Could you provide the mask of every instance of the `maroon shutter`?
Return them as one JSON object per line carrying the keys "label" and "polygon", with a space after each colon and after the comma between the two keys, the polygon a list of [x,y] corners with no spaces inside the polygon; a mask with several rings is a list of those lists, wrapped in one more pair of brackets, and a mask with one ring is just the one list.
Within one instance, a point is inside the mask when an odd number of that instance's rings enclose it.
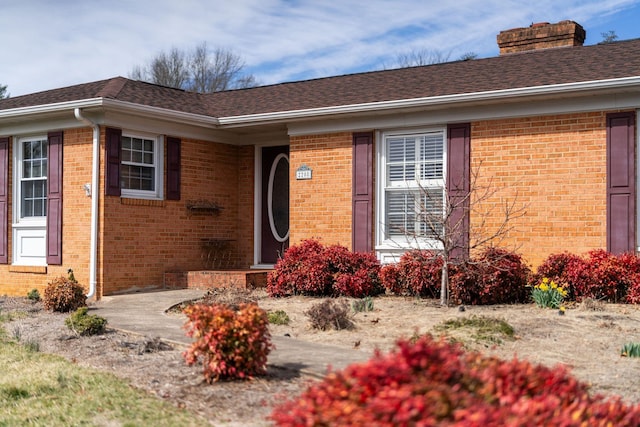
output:
{"label": "maroon shutter", "polygon": [[10,137],[0,138],[0,264],[8,264],[8,200],[7,196],[8,192],[8,169],[9,145]]}
{"label": "maroon shutter", "polygon": [[60,131],[48,133],[48,159],[47,182],[47,229],[46,233],[47,237],[47,264],[52,265],[58,265],[62,264],[62,216],[63,190],[63,133]]}
{"label": "maroon shutter", "polygon": [[167,150],[167,189],[166,200],[180,200],[181,171],[180,167],[181,157],[181,140],[177,138],[169,137],[166,138]]}
{"label": "maroon shutter", "polygon": [[617,254],[634,251],[636,239],[635,189],[635,112],[607,114],[607,250],[612,253]]}
{"label": "maroon shutter", "polygon": [[470,123],[449,125],[447,131],[447,157],[448,161],[447,170],[447,192],[449,207],[452,208],[446,225],[449,231],[452,249],[450,255],[451,259],[461,259],[469,256],[469,203],[470,181]]}
{"label": "maroon shutter", "polygon": [[120,179],[121,147],[121,141],[122,133],[121,129],[106,128],[105,135],[106,166],[105,175],[105,191],[106,195],[121,196]]}
{"label": "maroon shutter", "polygon": [[353,189],[352,198],[352,245],[353,251],[362,252],[368,252],[372,251],[372,243],[373,237],[372,226],[373,177],[373,135],[370,131],[366,133],[354,133],[353,138],[353,181],[352,185]]}

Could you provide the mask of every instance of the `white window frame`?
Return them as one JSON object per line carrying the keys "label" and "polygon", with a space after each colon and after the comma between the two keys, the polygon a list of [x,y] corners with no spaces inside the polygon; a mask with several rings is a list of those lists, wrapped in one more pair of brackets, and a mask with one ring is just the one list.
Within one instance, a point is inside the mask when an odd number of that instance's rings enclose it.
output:
{"label": "white window frame", "polygon": [[[122,138],[137,138],[153,141],[154,160],[153,165],[148,164],[144,164],[145,167],[154,167],[154,178],[155,188],[153,191],[147,190],[128,189],[124,187],[121,174],[121,198],[151,199],[160,200],[163,198],[164,179],[164,138],[161,136],[138,132],[123,131]],[[121,159],[121,166],[129,163]],[[130,164],[137,165],[135,163]]]}
{"label": "white window frame", "polygon": [[[378,132],[377,139],[379,143],[377,149],[376,219],[376,252],[381,263],[397,262],[403,253],[410,249],[431,249],[438,250],[442,249],[442,244],[438,240],[400,234],[387,235],[386,225],[387,221],[387,193],[395,188],[419,192],[428,188],[443,188],[443,218],[445,206],[444,199],[446,192],[447,152],[447,138],[446,127],[433,127],[431,128],[392,130]],[[442,177],[436,179],[416,180],[388,183],[387,156],[387,142],[390,138],[419,136],[428,134],[440,134],[442,138],[442,150],[443,154],[442,161]]]}
{"label": "white window frame", "polygon": [[[12,212],[13,217],[12,224],[12,262],[14,265],[37,266],[46,266],[46,228],[47,216],[27,217],[21,218],[22,200],[22,187],[23,161],[24,157],[23,148],[24,142],[31,141],[48,141],[47,135],[33,135],[14,138],[13,151],[13,200],[14,200]],[[46,209],[46,195],[45,197],[45,211]],[[47,160],[49,151],[47,149]]]}

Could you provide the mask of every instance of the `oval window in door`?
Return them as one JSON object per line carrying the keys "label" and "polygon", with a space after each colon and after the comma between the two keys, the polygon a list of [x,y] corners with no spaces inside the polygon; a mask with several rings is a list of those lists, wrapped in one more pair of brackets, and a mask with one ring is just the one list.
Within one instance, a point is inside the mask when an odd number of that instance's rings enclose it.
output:
{"label": "oval window in door", "polygon": [[289,236],[289,160],[287,154],[281,153],[274,160],[270,170],[268,188],[268,198],[267,202],[268,210],[268,215],[271,231],[275,239],[279,242],[284,242],[288,240]]}

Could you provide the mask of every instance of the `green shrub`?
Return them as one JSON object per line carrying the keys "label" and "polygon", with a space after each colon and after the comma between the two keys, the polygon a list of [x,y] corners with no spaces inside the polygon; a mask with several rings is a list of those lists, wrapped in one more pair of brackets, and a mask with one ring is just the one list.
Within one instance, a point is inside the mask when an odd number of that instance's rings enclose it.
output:
{"label": "green shrub", "polygon": [[516,359],[507,361],[473,352],[464,352],[459,345],[435,340],[427,336],[414,341],[399,341],[394,351],[386,355],[377,353],[369,362],[351,365],[342,371],[328,373],[324,380],[312,384],[302,395],[275,408],[270,417],[279,426],[454,426],[458,427],[477,426],[584,426],[589,425],[627,427],[640,425],[640,406],[627,406],[618,398],[605,398],[599,395],[591,396],[588,392],[589,386],[572,377],[563,366],[551,368]]}
{"label": "green shrub", "polygon": [[102,334],[105,331],[107,320],[97,315],[89,315],[87,306],[79,308],[65,319],[65,325],[74,332],[79,335],[86,336]]}
{"label": "green shrub", "polygon": [[268,312],[268,320],[270,324],[281,325],[285,325],[289,324],[290,320],[289,316],[288,315],[285,311],[281,310],[277,310],[272,312]]}
{"label": "green shrub", "polygon": [[366,297],[361,299],[353,301],[351,305],[353,311],[357,313],[362,312],[369,312],[374,310],[374,301],[372,297]]}
{"label": "green shrub", "polygon": [[640,343],[636,343],[632,342],[630,343],[625,343],[622,348],[621,351],[621,355],[625,357],[636,357],[634,358],[640,357]]}
{"label": "green shrub", "polygon": [[37,302],[41,300],[41,298],[40,294],[38,290],[34,288],[35,289],[33,289],[27,293],[27,299],[31,300],[29,301]]}
{"label": "green shrub", "polygon": [[86,295],[83,287],[76,282],[63,277],[59,277],[49,282],[44,292],[44,309],[60,312],[68,312],[73,311],[81,307],[86,306]]}
{"label": "green shrub", "polygon": [[505,320],[487,316],[473,316],[467,317],[462,317],[446,320],[433,328],[437,331],[442,331],[446,332],[448,336],[464,343],[466,338],[470,338],[475,341],[480,342],[487,342],[495,344],[501,344],[504,339],[513,340],[515,331],[511,325]]}
{"label": "green shrub", "polygon": [[344,300],[327,299],[319,303],[312,305],[305,313],[310,320],[312,328],[323,330],[331,329],[340,330],[349,328],[353,326],[353,324],[349,318],[349,308],[347,302]]}
{"label": "green shrub", "polygon": [[266,312],[253,303],[240,303],[237,310],[227,305],[219,304],[208,305],[204,304],[195,304],[187,307],[184,311],[188,319],[185,326],[188,336],[195,339],[187,351],[183,355],[187,364],[192,365],[202,359],[205,380],[210,383],[224,379],[243,379],[265,374],[268,354],[272,348],[268,326],[268,317]]}

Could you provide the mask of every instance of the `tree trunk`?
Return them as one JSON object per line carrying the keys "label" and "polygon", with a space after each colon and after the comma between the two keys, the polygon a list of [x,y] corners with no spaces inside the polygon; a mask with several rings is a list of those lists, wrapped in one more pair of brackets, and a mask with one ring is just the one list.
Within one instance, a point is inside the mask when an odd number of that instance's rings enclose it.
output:
{"label": "tree trunk", "polygon": [[448,269],[448,264],[445,259],[442,268],[441,291],[441,300],[440,302],[441,306],[448,306],[448,296],[449,298],[448,291],[449,286]]}

